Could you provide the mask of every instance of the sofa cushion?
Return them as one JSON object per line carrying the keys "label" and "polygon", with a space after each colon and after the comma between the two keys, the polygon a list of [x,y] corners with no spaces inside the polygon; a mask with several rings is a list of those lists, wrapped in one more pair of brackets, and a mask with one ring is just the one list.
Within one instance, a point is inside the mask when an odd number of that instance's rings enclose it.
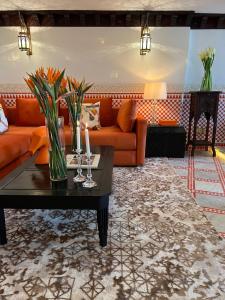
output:
{"label": "sofa cushion", "polygon": [[136,101],[134,100],[126,100],[121,104],[117,117],[117,123],[123,132],[131,132],[133,128],[134,122],[135,124],[136,112]]}
{"label": "sofa cushion", "polygon": [[39,104],[36,98],[17,98],[16,101],[16,125],[21,126],[40,126],[45,125],[45,117],[43,113],[41,113]]}
{"label": "sofa cushion", "polygon": [[86,98],[84,101],[84,103],[95,103],[100,102],[100,125],[104,127],[114,125],[113,122],[113,115],[112,102],[112,98],[107,98]]}
{"label": "sofa cushion", "polygon": [[0,136],[0,169],[4,167],[27,152],[30,144],[31,138],[30,136],[26,135],[16,135],[4,134]]}
{"label": "sofa cushion", "polygon": [[3,134],[6,135],[19,135],[26,136],[31,138],[33,131],[38,127],[31,127],[21,126],[9,125],[8,131]]}
{"label": "sofa cushion", "polygon": [[65,107],[66,106],[61,106],[60,104],[59,109],[59,116],[65,117],[64,118],[64,125],[69,125],[69,114],[67,106]]}
{"label": "sofa cushion", "polygon": [[[90,130],[89,132],[90,142],[91,146],[98,145],[109,145],[113,146],[116,150],[136,150],[136,135],[134,132],[126,133],[122,132],[120,128],[117,126],[113,126],[109,127],[101,127],[101,129],[94,131],[96,130]],[[71,143],[71,131],[69,126],[65,126],[65,137],[66,145],[70,145]],[[82,131],[82,140],[84,144],[84,131]]]}
{"label": "sofa cushion", "polygon": [[8,121],[9,124],[16,124],[16,120],[17,116],[16,111],[16,107],[14,106],[12,107],[7,107],[6,110],[6,114]]}

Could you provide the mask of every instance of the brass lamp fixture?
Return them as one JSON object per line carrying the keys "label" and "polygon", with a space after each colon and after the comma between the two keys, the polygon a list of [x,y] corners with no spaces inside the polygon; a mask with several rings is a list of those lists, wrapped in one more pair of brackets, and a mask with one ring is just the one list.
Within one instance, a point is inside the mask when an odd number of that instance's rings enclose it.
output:
{"label": "brass lamp fixture", "polygon": [[27,55],[32,55],[32,51],[31,36],[29,27],[27,27],[25,23],[23,18],[19,12],[19,16],[21,25],[21,29],[18,35],[18,46],[21,51],[26,51]]}
{"label": "brass lamp fixture", "polygon": [[151,51],[151,36],[150,29],[148,25],[148,15],[147,13],[146,21],[145,25],[141,28],[140,47],[140,55],[147,55],[145,54]]}

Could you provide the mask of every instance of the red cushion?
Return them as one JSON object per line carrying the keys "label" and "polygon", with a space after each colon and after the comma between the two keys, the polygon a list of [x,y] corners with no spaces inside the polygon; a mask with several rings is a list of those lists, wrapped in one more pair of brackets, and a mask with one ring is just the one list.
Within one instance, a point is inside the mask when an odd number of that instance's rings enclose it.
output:
{"label": "red cushion", "polygon": [[177,126],[177,120],[173,119],[159,119],[158,124],[161,126]]}
{"label": "red cushion", "polygon": [[40,107],[38,102],[36,98],[17,98],[16,101],[16,125],[23,126],[40,126],[45,125],[45,118],[44,114],[40,112]]}
{"label": "red cushion", "polygon": [[29,136],[25,135],[18,135],[2,134],[4,135],[0,135],[0,169],[2,168],[28,151],[29,146],[31,139]]}
{"label": "red cushion", "polygon": [[7,112],[6,117],[7,115],[8,123],[11,124],[15,125],[16,123],[17,115],[17,111],[15,106],[10,107],[12,106],[6,108]]}
{"label": "red cushion", "polygon": [[125,102],[124,100],[119,109],[119,111],[117,117],[117,123],[123,132],[130,132],[132,131],[136,116],[136,101],[134,100],[126,100]]}
{"label": "red cushion", "polygon": [[64,124],[67,125],[69,124],[69,115],[67,105],[66,107],[59,105],[59,116],[63,116],[64,118]]}
{"label": "red cushion", "polygon": [[[116,150],[136,150],[137,145],[136,140],[136,133],[134,132],[125,133],[121,131],[121,129],[117,126],[113,126],[109,127],[103,127],[99,130],[89,130],[90,142],[92,148],[92,146],[103,145],[109,145],[113,146]],[[69,126],[65,126],[65,139],[66,145],[70,145],[71,143],[71,130]],[[85,145],[84,132],[83,130],[81,134],[83,142]]]}

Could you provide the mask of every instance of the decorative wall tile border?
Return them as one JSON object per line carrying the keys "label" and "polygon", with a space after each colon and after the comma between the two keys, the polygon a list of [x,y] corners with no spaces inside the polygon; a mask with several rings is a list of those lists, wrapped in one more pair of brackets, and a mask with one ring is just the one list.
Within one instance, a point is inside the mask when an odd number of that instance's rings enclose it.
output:
{"label": "decorative wall tile border", "polygon": [[[190,102],[190,93],[181,93],[177,92],[175,93],[168,93],[167,100],[158,100],[156,106],[156,110],[157,114],[156,119],[158,120],[162,118],[165,119],[177,119],[187,130],[188,126],[188,121]],[[135,92],[137,93],[131,92],[118,92],[114,93],[110,92],[99,92],[89,93],[85,96],[88,98],[100,98],[109,97],[113,99],[113,107],[119,107],[122,101],[128,99],[136,99],[138,103],[138,113],[142,114],[147,120],[150,124],[152,116],[153,104],[151,100],[143,100],[143,92]],[[217,144],[225,143],[225,93],[221,93],[219,105],[218,123],[217,130],[217,138],[216,140]],[[5,92],[0,92],[0,97],[4,99],[7,106],[15,106],[15,102],[16,98],[20,97],[29,98],[34,96],[31,93],[26,91],[22,92]],[[204,127],[205,123],[205,119],[201,118],[199,123],[199,127]],[[212,125],[210,128],[210,135],[212,131]],[[62,101],[61,104],[63,106],[66,104]],[[203,136],[199,136],[199,138],[203,138]]]}

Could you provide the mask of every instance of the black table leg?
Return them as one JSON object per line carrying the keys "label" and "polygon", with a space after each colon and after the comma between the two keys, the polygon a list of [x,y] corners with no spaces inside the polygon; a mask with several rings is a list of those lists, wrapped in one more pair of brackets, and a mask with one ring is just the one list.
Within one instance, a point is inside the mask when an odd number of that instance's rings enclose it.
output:
{"label": "black table leg", "polygon": [[7,243],[6,233],[5,220],[4,209],[2,208],[0,208],[0,245],[3,245]]}
{"label": "black table leg", "polygon": [[100,247],[101,245],[103,247],[107,245],[107,240],[108,222],[108,208],[109,207],[97,210],[97,219],[99,235],[100,243]]}

